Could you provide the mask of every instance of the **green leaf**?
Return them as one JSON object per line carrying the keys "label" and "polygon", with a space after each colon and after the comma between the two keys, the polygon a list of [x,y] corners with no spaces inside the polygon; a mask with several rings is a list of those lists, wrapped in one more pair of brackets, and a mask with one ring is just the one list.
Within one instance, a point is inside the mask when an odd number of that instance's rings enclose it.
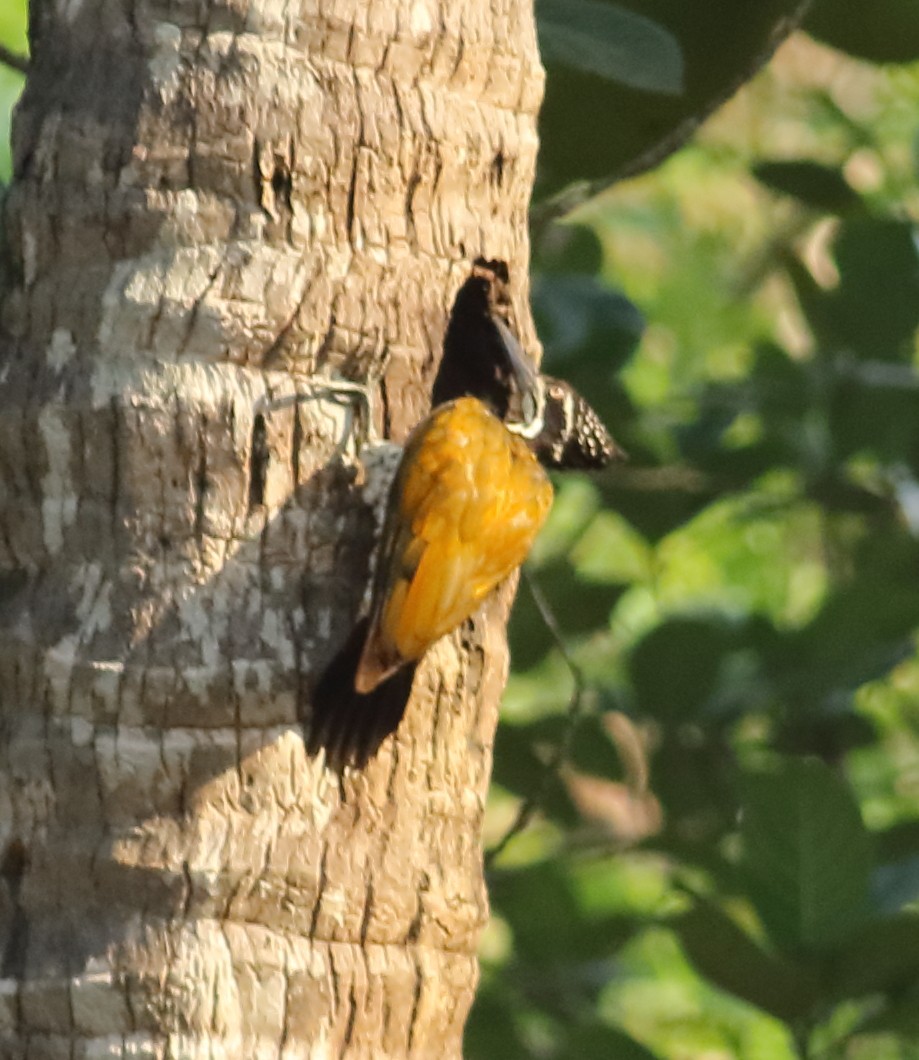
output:
{"label": "green leaf", "polygon": [[[530,573],[549,605],[563,634],[568,637],[586,634],[608,627],[610,612],[628,586],[613,583],[593,581],[576,571],[566,558],[549,560]],[[521,671],[536,665],[555,645],[555,641],[528,588],[525,584],[518,593],[508,631],[512,658],[516,670]]]}
{"label": "green leaf", "polygon": [[544,761],[535,751],[541,733],[533,731],[532,725],[501,723],[496,734],[494,765],[494,780],[508,791],[522,798],[537,797],[539,810],[548,817],[566,827],[573,827],[582,821],[559,775],[548,775]]}
{"label": "green leaf", "polygon": [[[837,452],[842,456],[870,453],[894,468],[907,460],[914,467],[919,467],[919,378],[909,367],[841,357],[835,366],[836,372],[830,406],[830,423]],[[902,379],[884,379],[898,372]],[[903,467],[900,479],[907,473]]]}
{"label": "green leaf", "polygon": [[871,921],[857,937],[851,940],[827,962],[828,985],[830,992],[838,998],[858,997],[879,992],[892,993],[898,992],[916,982],[919,975],[919,916],[905,913],[890,919]]}
{"label": "green leaf", "polygon": [[839,347],[882,359],[911,358],[914,338],[919,322],[919,251],[916,228],[908,222],[867,217],[851,219],[843,225],[835,241],[834,252],[841,282],[833,293],[833,320]]}
{"label": "green leaf", "polygon": [[[628,434],[620,434],[617,423],[616,437],[626,448],[630,457],[629,464],[623,467],[613,467],[595,479],[605,505],[617,512],[651,543],[656,542],[694,517],[718,496],[720,488],[701,480],[693,468],[679,465],[655,465],[654,456],[630,444]],[[641,470],[634,474],[633,467]]]}
{"label": "green leaf", "polygon": [[763,162],[753,166],[752,172],[759,181],[772,190],[794,197],[807,206],[828,213],[847,213],[863,207],[862,199],[848,183],[840,170],[808,160]]}
{"label": "green leaf", "polygon": [[[628,0],[629,13],[658,25],[677,42],[683,59],[683,90],[678,94],[668,94],[606,79],[553,58],[550,47],[543,57],[547,70],[546,96],[540,115],[539,196],[544,198],[575,182],[607,179],[649,167],[673,150],[711,109],[758,69],[778,28],[800,5],[800,0],[760,0],[755,4],[726,5],[718,0]],[[647,74],[649,80],[660,83],[660,69]],[[537,19],[543,19],[542,3],[537,3]],[[637,49],[634,56],[636,67],[643,62]],[[622,10],[609,4],[598,5],[613,11]],[[562,20],[553,15],[553,25]]]}
{"label": "green leaf", "polygon": [[810,1013],[819,995],[819,983],[810,971],[790,964],[766,953],[732,920],[714,905],[703,903],[672,921],[671,925],[677,933],[687,955],[698,971],[716,986],[786,1021],[802,1019]]}
{"label": "green leaf", "polygon": [[601,272],[604,262],[604,248],[596,232],[586,225],[572,222],[561,222],[543,230],[539,239],[533,245],[531,271],[538,276],[557,275],[564,276],[574,274],[595,277]]}
{"label": "green leaf", "polygon": [[833,253],[840,276],[836,288],[822,289],[801,262],[789,255],[785,264],[803,312],[823,352],[848,352],[862,358],[884,361],[911,359],[915,334],[919,323],[919,250],[916,227],[905,221],[864,216],[848,218],[841,226],[834,241]]}
{"label": "green leaf", "polygon": [[896,527],[885,532],[878,530],[849,558],[855,569],[848,582],[836,588],[810,623],[800,629],[762,634],[759,649],[763,657],[764,668],[787,705],[795,711],[838,718],[848,707],[853,693],[864,683],[884,676],[893,666],[914,652],[914,632],[919,619],[919,594],[914,590],[919,574],[919,549],[915,540],[905,531]]}
{"label": "green leaf", "polygon": [[632,651],[629,661],[629,670],[638,701],[638,714],[645,716],[676,721],[686,721],[695,718],[713,704],[723,660],[736,642],[734,631],[723,621],[696,617],[683,617],[669,620],[655,627]]}
{"label": "green leaf", "polygon": [[495,872],[490,884],[490,897],[494,907],[506,921],[513,932],[517,957],[520,961],[538,966],[558,968],[566,964],[586,964],[594,960],[611,959],[640,929],[641,923],[634,917],[586,909],[566,868],[559,862],[542,862],[519,870]]}
{"label": "green leaf", "polygon": [[697,728],[688,740],[677,726],[662,727],[660,744],[654,749],[652,761],[652,789],[663,805],[668,841],[676,844],[681,860],[701,866],[707,872],[721,876],[730,868],[724,865],[718,845],[722,837],[735,831],[738,813],[737,798],[737,767],[733,755],[722,734],[706,733],[707,738],[701,740]]}
{"label": "green leaf", "polygon": [[683,64],[680,46],[674,36],[650,19],[605,0],[537,0],[536,10],[540,47],[544,61],[558,63],[648,92],[678,94],[683,88]]}
{"label": "green leaf", "polygon": [[603,373],[609,379],[635,349],[646,325],[643,316],[630,300],[595,277],[581,274],[535,276],[533,288],[534,313],[549,365],[562,360],[569,366],[569,362],[586,358],[592,361],[594,389],[598,382],[597,369],[602,367]]}
{"label": "green leaf", "polygon": [[872,0],[871,4],[857,0],[817,0],[805,20],[805,28],[817,38],[852,55],[876,62],[909,62],[919,58],[919,5],[913,0]]}
{"label": "green leaf", "polygon": [[897,823],[882,831],[874,833],[874,838],[880,861],[919,857],[919,820],[905,820]]}
{"label": "green leaf", "polygon": [[[903,1044],[912,1043],[919,1037],[919,989],[913,984],[909,989],[894,997],[886,999],[886,1003],[877,1014],[865,1020],[860,1027],[861,1034],[878,1033],[886,1034],[893,1033],[902,1036]],[[901,1052],[893,1054],[895,1060],[911,1060],[909,1052]],[[864,1057],[870,1057],[869,1053],[863,1052]]]}
{"label": "green leaf", "polygon": [[846,940],[860,930],[866,919],[871,862],[870,842],[851,791],[838,775],[817,759],[781,759],[763,771],[749,773],[744,777],[741,829],[744,845],[744,867],[750,883],[750,895],[774,941],[789,952],[823,951]]}
{"label": "green leaf", "polygon": [[478,990],[464,1031],[463,1046],[464,1055],[472,1059],[489,1060],[494,1057],[500,1057],[504,1060],[530,1060],[532,1054],[525,1042],[519,1027],[519,1016],[522,1005],[522,1000],[506,987],[505,983],[490,977],[485,979]]}
{"label": "green leaf", "polygon": [[558,1055],[559,1060],[659,1060],[658,1054],[654,1053],[623,1031],[614,1027],[597,1023],[592,1023],[575,1030],[567,1039],[562,1050]]}

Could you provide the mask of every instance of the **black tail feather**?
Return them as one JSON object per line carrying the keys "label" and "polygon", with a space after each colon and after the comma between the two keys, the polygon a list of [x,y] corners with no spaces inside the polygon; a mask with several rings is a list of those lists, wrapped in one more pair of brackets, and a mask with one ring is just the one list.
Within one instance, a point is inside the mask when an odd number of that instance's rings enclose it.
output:
{"label": "black tail feather", "polygon": [[362,768],[377,750],[384,739],[398,727],[411,692],[416,664],[410,663],[397,671],[367,694],[358,693],[354,687],[355,674],[367,635],[368,622],[366,618],[358,622],[345,644],[328,665],[312,694],[312,715],[305,720],[307,753],[314,755],[323,747],[326,751],[326,759],[330,764],[340,766],[352,764]]}

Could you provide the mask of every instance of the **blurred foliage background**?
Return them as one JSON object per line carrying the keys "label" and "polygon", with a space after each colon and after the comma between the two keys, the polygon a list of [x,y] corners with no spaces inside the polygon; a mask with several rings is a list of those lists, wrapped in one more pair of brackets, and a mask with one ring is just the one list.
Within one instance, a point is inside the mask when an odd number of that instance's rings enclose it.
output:
{"label": "blurred foliage background", "polygon": [[[488,830],[493,850],[525,799],[537,799],[542,812],[492,860],[489,871],[493,916],[482,946],[483,980],[467,1035],[467,1057],[665,1060],[919,1057],[919,386],[916,333],[918,323],[919,3],[819,3],[774,59],[670,159],[645,173],[673,132],[694,124],[755,64],[773,28],[797,3],[693,3],[576,4],[567,23],[562,0],[536,0],[548,76],[541,171],[534,208],[534,303],[549,371],[573,379],[601,411],[631,460],[598,476],[559,478],[557,505],[529,566],[561,629],[561,652],[524,584],[512,620],[513,673],[503,709]],[[552,41],[558,25],[574,34],[581,17],[593,51]],[[597,42],[616,21],[627,54],[599,54]],[[551,224],[553,204],[582,206]],[[568,758],[556,767],[559,742],[568,739]],[[567,737],[571,706],[580,721]]]}
{"label": "blurred foliage background", "polygon": [[[781,21],[798,13],[801,1],[536,0],[548,76],[541,170],[533,212],[533,299],[549,370],[574,380],[611,425],[631,460],[597,476],[560,478],[556,506],[529,569],[558,626],[554,635],[524,584],[510,626],[514,668],[504,705],[488,826],[493,917],[482,943],[482,983],[466,1036],[469,1060],[528,1057],[574,1060],[789,1060],[793,1058],[872,1060],[919,1057],[919,386],[916,333],[919,322],[919,64],[919,5],[913,0],[821,0],[775,58],[679,151],[660,161],[757,67]],[[0,66],[0,181],[9,177],[8,116],[23,77]],[[25,2],[6,0],[0,10],[0,45],[25,54]],[[541,812],[504,843],[518,813],[535,804]]]}

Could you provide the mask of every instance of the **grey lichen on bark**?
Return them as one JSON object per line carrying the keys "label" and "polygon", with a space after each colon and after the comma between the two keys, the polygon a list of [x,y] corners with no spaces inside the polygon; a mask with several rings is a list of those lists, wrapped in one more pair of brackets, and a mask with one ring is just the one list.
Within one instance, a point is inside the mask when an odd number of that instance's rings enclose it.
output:
{"label": "grey lichen on bark", "polygon": [[527,306],[527,212],[536,152],[535,118],[543,89],[530,0],[34,0],[30,77],[14,123],[14,178],[4,208],[0,410],[0,1057],[456,1057],[476,982],[476,938],[487,914],[479,841],[497,707],[506,667],[501,598],[436,647],[420,671],[406,721],[365,770],[338,774],[305,755],[296,716],[313,678],[344,637],[366,583],[374,520],[360,498],[361,468],[339,403],[274,401],[332,376],[375,381],[380,428],[399,441],[425,410],[451,300],[478,255],[509,262],[517,323],[528,346],[536,346]]}

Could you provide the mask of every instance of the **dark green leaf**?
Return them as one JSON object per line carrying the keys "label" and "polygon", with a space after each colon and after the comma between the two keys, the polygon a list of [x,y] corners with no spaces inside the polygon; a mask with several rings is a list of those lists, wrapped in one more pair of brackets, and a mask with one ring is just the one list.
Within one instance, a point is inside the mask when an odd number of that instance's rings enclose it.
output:
{"label": "dark green leaf", "polygon": [[847,696],[825,702],[822,709],[790,710],[785,712],[773,736],[771,743],[773,748],[781,753],[797,755],[813,755],[827,761],[838,761],[851,750],[869,746],[878,740],[877,730],[871,720],[856,712],[851,698]]}
{"label": "dark green leaf", "polygon": [[919,548],[909,534],[898,528],[885,533],[875,532],[851,558],[856,570],[848,582],[832,593],[814,619],[802,629],[761,635],[759,645],[765,669],[782,698],[795,711],[839,717],[841,711],[850,710],[850,697],[859,686],[882,676],[914,650],[914,631],[919,620],[919,594],[914,590],[919,578]]}
{"label": "dark green leaf", "polygon": [[886,861],[919,857],[919,820],[910,820],[900,822],[880,832],[873,833],[879,860]]}
{"label": "dark green leaf", "polygon": [[628,0],[628,10],[661,26],[679,43],[684,63],[684,89],[679,96],[650,92],[573,68],[546,55],[547,92],[540,116],[540,194],[546,196],[573,182],[611,177],[651,166],[681,142],[679,131],[695,128],[701,115],[705,115],[743,80],[752,75],[769,52],[769,44],[781,22],[800,7],[800,0],[759,0],[758,4],[728,5],[714,1],[690,3],[680,0]]}
{"label": "dark green leaf", "polygon": [[640,715],[675,721],[690,721],[713,706],[721,668],[726,655],[736,643],[735,631],[725,623],[715,619],[688,617],[671,619],[654,628],[632,651],[629,661],[629,670],[636,695]]}
{"label": "dark green leaf", "polygon": [[919,58],[919,7],[914,0],[874,0],[870,4],[856,0],[817,0],[807,17],[805,27],[817,38],[855,56],[877,62],[909,62]]}
{"label": "dark green leaf", "polygon": [[557,63],[649,92],[675,94],[682,90],[683,70],[682,56],[678,40],[655,22],[607,0],[537,0],[536,11],[541,53],[545,63]]}
{"label": "dark green leaf", "polygon": [[537,754],[537,739],[530,726],[505,724],[499,725],[496,736],[494,766],[494,780],[507,790],[523,798],[538,797],[539,808],[545,815],[567,827],[572,827],[580,822],[580,816],[575,808],[561,779],[556,775],[547,775],[545,764],[546,754]]}
{"label": "dark green leaf", "polygon": [[[562,633],[571,637],[607,628],[611,611],[627,586],[619,584],[592,581],[575,570],[567,559],[559,559],[542,565],[530,573],[549,605]],[[525,670],[538,663],[556,643],[528,588],[524,585],[518,594],[509,628],[509,638],[514,664],[517,670]]]}
{"label": "dark green leaf", "polygon": [[519,960],[542,966],[562,966],[569,963],[582,964],[595,960],[610,959],[631,939],[641,926],[635,918],[588,910],[582,906],[564,867],[558,862],[544,862],[518,870],[495,873],[490,883],[490,894],[493,906],[508,923],[514,935],[515,951]]}
{"label": "dark green leaf", "polygon": [[574,768],[597,776],[619,780],[624,775],[618,752],[598,715],[591,713],[578,721],[573,734],[568,732],[571,721],[567,714],[560,713],[542,718],[524,725],[514,725],[514,732],[528,740],[531,747],[555,747],[567,738],[572,740],[567,761]]}
{"label": "dark green leaf", "polygon": [[751,171],[763,184],[775,191],[792,196],[811,208],[830,213],[845,213],[862,208],[862,198],[852,189],[839,169],[806,160],[764,162],[754,165]]}
{"label": "dark green leaf", "polygon": [[510,1060],[530,1060],[532,1054],[520,1032],[517,1016],[521,1008],[521,1000],[493,979],[486,979],[479,988],[464,1031],[463,1046],[464,1055],[472,1060],[490,1060],[496,1056]]}
{"label": "dark green leaf", "polygon": [[860,355],[885,360],[911,357],[913,341],[919,322],[919,252],[916,229],[906,221],[870,218],[854,218],[844,223],[835,242],[834,252],[841,280],[832,297],[833,325],[838,348],[854,350]]}
{"label": "dark green leaf", "polygon": [[774,941],[791,952],[825,950],[852,937],[864,924],[868,906],[868,888],[871,863],[870,843],[854,799],[845,782],[826,765],[815,759],[780,759],[766,770],[748,773],[744,779],[741,830],[744,843],[744,864],[750,883],[750,895]]}
{"label": "dark green leaf", "polygon": [[791,1021],[806,1017],[819,997],[819,983],[810,971],[790,964],[768,954],[718,908],[710,904],[700,904],[671,922],[687,955],[700,973],[716,986],[745,1000],[782,1020]]}
{"label": "dark green leaf", "polygon": [[717,485],[702,479],[692,468],[684,466],[654,466],[654,456],[629,444],[628,435],[621,438],[630,455],[629,465],[611,468],[595,479],[605,504],[618,513],[651,542],[657,541],[690,520],[722,492]]}
{"label": "dark green leaf", "polygon": [[705,732],[699,727],[664,727],[660,745],[655,748],[652,760],[652,788],[664,807],[669,842],[683,845],[683,857],[711,872],[721,873],[723,868],[717,844],[726,834],[735,830],[738,815],[737,768],[734,758],[721,733]]}
{"label": "dark green leaf", "polygon": [[[919,988],[914,984],[909,988],[896,996],[885,999],[886,1003],[877,1014],[865,1020],[859,1029],[862,1034],[877,1033],[893,1033],[902,1036],[904,1046],[911,1044],[919,1037]],[[893,1055],[898,1060],[902,1057],[911,1060],[908,1052],[901,1052]],[[864,1053],[867,1058],[872,1054]]]}
{"label": "dark green leaf", "polygon": [[545,279],[550,275],[583,275],[593,277],[600,273],[604,260],[604,250],[596,232],[585,225],[574,223],[559,223],[546,228],[533,248],[532,273]]}
{"label": "dark green leaf", "polygon": [[559,1060],[659,1060],[658,1054],[654,1053],[620,1029],[602,1024],[593,1023],[579,1028],[567,1038],[562,1051],[558,1055]]}
{"label": "dark green leaf", "polygon": [[[840,457],[864,454],[872,454],[887,465],[896,465],[905,460],[911,467],[919,468],[919,377],[907,366],[840,358],[836,366],[838,372],[833,389],[830,407],[830,423],[836,450]],[[891,377],[896,374],[903,376],[900,380]]]}
{"label": "dark green leaf", "polygon": [[535,277],[533,288],[534,311],[541,338],[546,346],[547,366],[551,369],[553,363],[566,362],[594,352],[594,390],[599,382],[596,369],[602,367],[601,380],[604,375],[611,382],[614,371],[634,352],[644,329],[644,318],[630,300],[595,277],[580,274],[554,275]]}
{"label": "dark green leaf", "polygon": [[829,990],[838,998],[856,997],[879,992],[897,992],[919,980],[919,915],[903,914],[892,918],[869,922],[861,932],[828,960]]}
{"label": "dark green leaf", "polygon": [[787,254],[784,263],[786,272],[795,292],[796,298],[820,350],[835,350],[838,345],[838,330],[835,324],[833,312],[832,295],[818,284],[807,267],[795,255]]}
{"label": "dark green leaf", "polygon": [[595,776],[610,779],[622,779],[626,772],[620,753],[598,715],[591,714],[579,721],[572,737],[568,761],[572,767]]}

